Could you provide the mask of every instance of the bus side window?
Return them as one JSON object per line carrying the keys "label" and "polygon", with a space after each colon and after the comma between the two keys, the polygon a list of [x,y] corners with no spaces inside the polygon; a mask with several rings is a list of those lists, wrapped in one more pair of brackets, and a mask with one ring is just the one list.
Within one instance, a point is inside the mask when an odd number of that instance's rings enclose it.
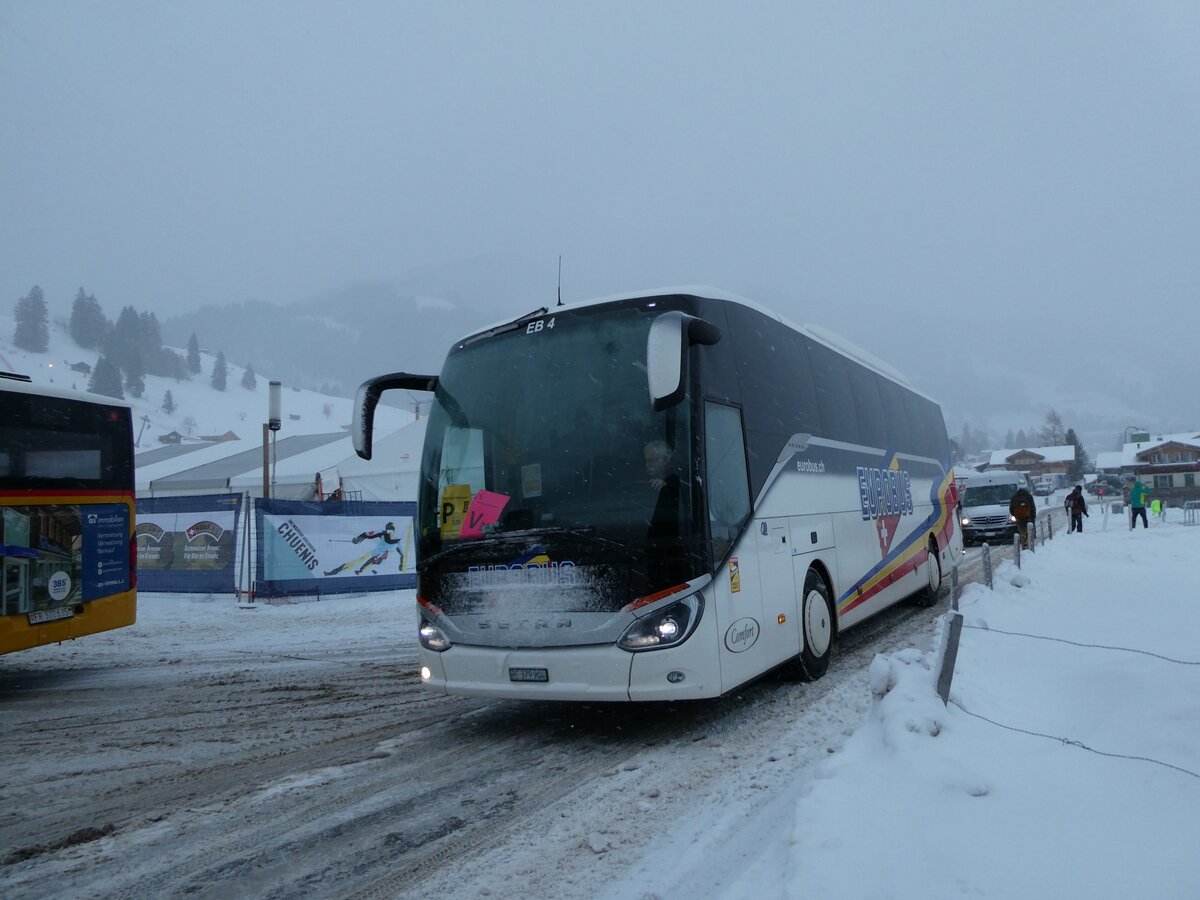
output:
{"label": "bus side window", "polygon": [[751,512],[742,421],[740,409],[706,400],[705,411],[706,486],[715,561],[722,559],[728,552],[742,525]]}

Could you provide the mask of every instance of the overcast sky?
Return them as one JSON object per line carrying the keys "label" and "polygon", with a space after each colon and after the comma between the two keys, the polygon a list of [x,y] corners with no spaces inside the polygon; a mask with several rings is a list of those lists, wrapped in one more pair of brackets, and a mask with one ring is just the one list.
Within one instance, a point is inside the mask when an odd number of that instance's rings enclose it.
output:
{"label": "overcast sky", "polygon": [[[544,263],[551,283],[562,253],[564,296],[570,299],[667,284],[714,284],[843,333],[912,375],[922,388],[962,408],[967,384],[1011,391],[1036,423],[1048,408],[1111,404],[1116,416],[1153,427],[1200,427],[1197,339],[1200,323],[1200,5],[1193,2],[729,2],[169,2],[0,0],[0,303],[10,306],[36,282],[60,315],[83,285],[114,315],[127,303],[159,314],[251,298],[286,303],[361,279],[400,280],[405,270],[493,253]],[[1076,374],[1080,358],[1113,363],[1083,386]]]}

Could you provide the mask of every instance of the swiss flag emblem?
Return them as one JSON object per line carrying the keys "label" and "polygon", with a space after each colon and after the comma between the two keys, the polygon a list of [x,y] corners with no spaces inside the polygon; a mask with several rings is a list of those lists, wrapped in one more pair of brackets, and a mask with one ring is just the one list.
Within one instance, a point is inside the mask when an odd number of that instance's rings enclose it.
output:
{"label": "swiss flag emblem", "polygon": [[896,515],[881,515],[876,519],[875,523],[881,551],[881,557],[886,557],[898,528],[900,516]]}

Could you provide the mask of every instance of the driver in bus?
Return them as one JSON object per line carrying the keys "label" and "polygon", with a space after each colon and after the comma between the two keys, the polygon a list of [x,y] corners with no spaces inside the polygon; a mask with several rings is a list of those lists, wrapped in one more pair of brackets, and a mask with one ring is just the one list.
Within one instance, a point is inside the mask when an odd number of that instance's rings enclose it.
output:
{"label": "driver in bus", "polygon": [[679,477],[673,470],[672,449],[664,440],[653,440],[645,445],[644,454],[646,469],[649,476],[649,485],[658,495],[647,533],[648,537],[670,537],[678,534],[680,525],[679,507],[681,487]]}

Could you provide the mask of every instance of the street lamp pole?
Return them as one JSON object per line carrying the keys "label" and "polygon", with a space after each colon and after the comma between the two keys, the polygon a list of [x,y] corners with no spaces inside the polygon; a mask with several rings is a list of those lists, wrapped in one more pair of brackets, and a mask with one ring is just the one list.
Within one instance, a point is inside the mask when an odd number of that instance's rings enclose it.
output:
{"label": "street lamp pole", "polygon": [[281,428],[281,382],[273,380],[269,382],[269,407],[268,422],[263,424],[263,486],[262,495],[264,499],[269,499],[271,495],[271,465],[270,442],[272,438],[272,432],[278,432]]}

